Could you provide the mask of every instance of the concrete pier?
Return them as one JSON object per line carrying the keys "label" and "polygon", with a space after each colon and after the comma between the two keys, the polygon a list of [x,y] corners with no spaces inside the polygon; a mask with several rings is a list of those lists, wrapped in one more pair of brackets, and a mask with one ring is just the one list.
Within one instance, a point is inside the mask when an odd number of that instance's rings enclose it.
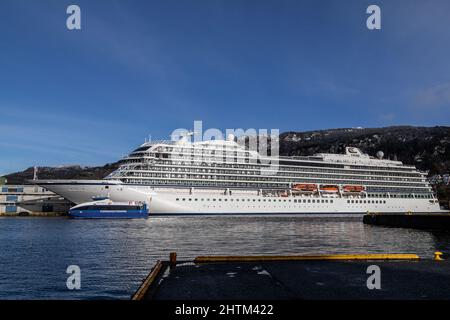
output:
{"label": "concrete pier", "polygon": [[[309,300],[362,299],[366,300],[377,299],[450,299],[450,262],[433,260],[432,254],[425,260],[415,255],[343,255],[321,256],[298,256],[224,257],[201,257],[189,262],[179,262],[171,268],[169,262],[159,262],[132,298],[136,300],[281,300],[304,299]],[[367,271],[369,266],[378,266],[380,271],[380,289],[368,289],[367,282],[372,273]]]}
{"label": "concrete pier", "polygon": [[363,222],[366,224],[384,226],[423,229],[446,230],[450,230],[450,213],[435,214],[421,213],[388,214],[369,213],[363,216]]}

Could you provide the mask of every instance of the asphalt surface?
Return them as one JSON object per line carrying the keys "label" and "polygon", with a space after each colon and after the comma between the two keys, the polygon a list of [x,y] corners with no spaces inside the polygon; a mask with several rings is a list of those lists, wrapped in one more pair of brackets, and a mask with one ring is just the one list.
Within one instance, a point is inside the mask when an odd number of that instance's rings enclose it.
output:
{"label": "asphalt surface", "polygon": [[[450,263],[446,261],[420,260],[422,261],[305,261],[222,263],[189,264],[179,265],[163,276],[157,287],[153,290],[151,298],[157,300],[222,300],[226,299],[235,300],[264,300],[317,299],[321,300],[354,299],[450,299]],[[379,266],[381,289],[368,289],[367,280],[373,273],[367,274],[367,268],[371,265]]]}

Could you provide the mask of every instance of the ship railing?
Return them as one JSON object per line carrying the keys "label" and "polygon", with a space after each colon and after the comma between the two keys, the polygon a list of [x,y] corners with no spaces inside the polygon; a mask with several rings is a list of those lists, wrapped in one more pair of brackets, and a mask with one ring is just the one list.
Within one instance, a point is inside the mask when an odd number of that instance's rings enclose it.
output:
{"label": "ship railing", "polygon": [[169,139],[161,139],[157,140],[152,140],[146,143],[149,145],[160,144],[164,144],[173,145],[178,141],[174,141]]}

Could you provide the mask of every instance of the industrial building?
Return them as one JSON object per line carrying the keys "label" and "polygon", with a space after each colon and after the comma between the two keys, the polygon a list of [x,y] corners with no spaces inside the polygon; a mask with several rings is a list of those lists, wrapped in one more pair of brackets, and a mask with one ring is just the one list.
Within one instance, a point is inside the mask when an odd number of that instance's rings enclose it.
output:
{"label": "industrial building", "polygon": [[36,185],[9,185],[5,184],[0,186],[0,215],[36,215],[43,214],[47,215],[53,213],[63,215],[67,213],[72,204],[63,198],[44,188]]}

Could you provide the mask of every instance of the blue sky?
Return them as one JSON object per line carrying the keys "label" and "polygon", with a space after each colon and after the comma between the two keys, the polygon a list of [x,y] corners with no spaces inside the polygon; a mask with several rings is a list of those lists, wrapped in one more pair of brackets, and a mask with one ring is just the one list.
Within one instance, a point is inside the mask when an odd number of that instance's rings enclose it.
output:
{"label": "blue sky", "polygon": [[[114,161],[142,142],[150,134],[155,138],[167,138],[175,128],[191,128],[194,120],[202,120],[204,128],[278,128],[281,132],[344,127],[374,127],[401,124],[434,126],[450,124],[450,2],[446,0],[347,1],[211,0],[160,0],[156,1],[104,0],[0,0],[0,174],[21,170],[33,165],[46,166],[69,164],[96,165]],[[79,4],[82,14],[82,31],[66,30],[66,7],[71,4]],[[366,8],[371,4],[380,5],[382,14],[382,30],[371,31],[366,28]]]}

